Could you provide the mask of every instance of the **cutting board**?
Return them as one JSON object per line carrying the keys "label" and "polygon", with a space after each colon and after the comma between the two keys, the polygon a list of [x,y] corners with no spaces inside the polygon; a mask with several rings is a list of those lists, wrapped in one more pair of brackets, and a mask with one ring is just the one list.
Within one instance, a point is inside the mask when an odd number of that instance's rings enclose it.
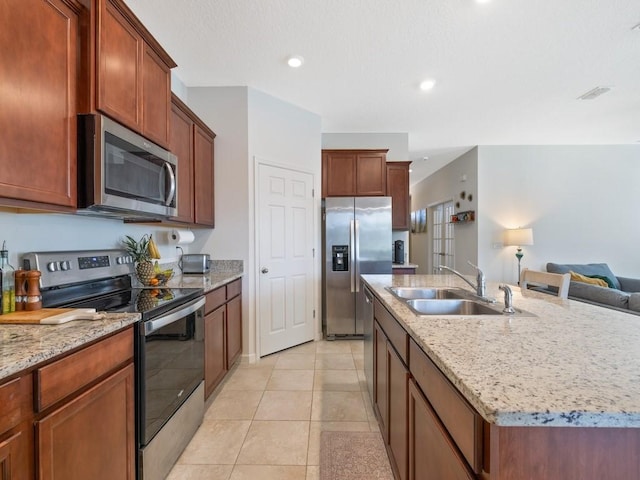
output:
{"label": "cutting board", "polygon": [[48,324],[53,325],[65,323],[74,320],[96,320],[105,318],[105,313],[97,313],[95,309],[91,308],[76,309],[72,308],[43,308],[39,310],[14,312],[6,314],[0,315],[0,324]]}

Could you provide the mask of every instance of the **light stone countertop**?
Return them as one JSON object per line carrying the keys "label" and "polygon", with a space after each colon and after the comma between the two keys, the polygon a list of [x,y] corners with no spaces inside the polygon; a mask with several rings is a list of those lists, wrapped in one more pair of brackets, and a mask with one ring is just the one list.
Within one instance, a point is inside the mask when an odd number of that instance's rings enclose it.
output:
{"label": "light stone countertop", "polygon": [[[414,286],[458,287],[471,291],[470,287],[454,275],[362,275],[363,279],[413,338],[469,402],[488,422],[503,426],[625,427],[640,428],[640,321],[637,316],[584,303],[530,291],[521,292],[519,287],[512,286],[514,307],[535,313],[536,317],[488,315],[471,316],[420,316],[415,314],[400,300],[384,288],[390,286]],[[502,306],[503,293],[498,290],[498,283],[487,282],[487,295],[496,298]]]}
{"label": "light stone countertop", "polygon": [[[59,325],[19,325],[7,324],[0,325],[0,381],[24,370],[30,369],[55,357],[117,331],[140,320],[141,315],[137,313],[108,313],[106,320],[78,320]],[[205,292],[212,290],[243,276],[242,261],[214,261],[212,273],[204,275],[177,275],[169,281],[167,286],[173,288],[203,288]]]}
{"label": "light stone countertop", "polygon": [[30,369],[57,356],[118,331],[138,321],[142,317],[137,313],[107,313],[105,320],[77,320],[58,325],[43,325],[31,324],[21,325],[7,324],[0,325],[0,382],[6,378],[24,370]]}

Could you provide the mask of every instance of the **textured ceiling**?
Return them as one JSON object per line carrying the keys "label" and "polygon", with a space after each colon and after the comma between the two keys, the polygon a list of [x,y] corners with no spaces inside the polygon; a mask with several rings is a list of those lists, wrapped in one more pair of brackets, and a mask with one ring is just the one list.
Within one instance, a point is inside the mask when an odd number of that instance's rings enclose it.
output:
{"label": "textured ceiling", "polygon": [[[640,22],[639,0],[495,0],[481,5],[472,0],[124,0],[180,66],[174,72],[188,86],[219,86],[240,85],[254,88],[321,115],[324,132],[408,132],[413,183],[475,145],[580,144],[628,144],[640,141],[640,29],[631,29]],[[581,102],[577,97],[597,86],[611,86],[613,90],[594,100]],[[304,56],[305,64],[297,71],[288,67],[285,60],[290,53]],[[420,92],[419,83],[428,76],[438,82],[431,92]]]}

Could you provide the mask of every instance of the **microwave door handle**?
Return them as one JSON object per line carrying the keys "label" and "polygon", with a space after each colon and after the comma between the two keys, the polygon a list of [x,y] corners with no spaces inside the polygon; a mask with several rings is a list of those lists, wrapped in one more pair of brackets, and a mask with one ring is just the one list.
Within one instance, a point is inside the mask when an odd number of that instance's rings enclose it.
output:
{"label": "microwave door handle", "polygon": [[165,205],[170,205],[175,195],[176,191],[176,178],[170,163],[166,161],[163,165],[167,172],[167,174],[170,180],[170,185],[169,192],[165,200]]}

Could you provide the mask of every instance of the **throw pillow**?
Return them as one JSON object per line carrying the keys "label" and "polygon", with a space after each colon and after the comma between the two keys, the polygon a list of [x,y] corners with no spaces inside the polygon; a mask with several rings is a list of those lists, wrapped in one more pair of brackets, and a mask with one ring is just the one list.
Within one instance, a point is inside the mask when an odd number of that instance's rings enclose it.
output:
{"label": "throw pillow", "polygon": [[614,288],[615,290],[615,286],[613,282],[609,277],[602,275],[585,275],[588,277],[592,279],[598,279],[602,280],[606,283],[609,288]]}
{"label": "throw pillow", "polygon": [[570,272],[571,280],[574,281],[585,283],[602,287],[608,287],[607,282],[601,279],[597,278],[591,278],[587,276],[571,271]]}

